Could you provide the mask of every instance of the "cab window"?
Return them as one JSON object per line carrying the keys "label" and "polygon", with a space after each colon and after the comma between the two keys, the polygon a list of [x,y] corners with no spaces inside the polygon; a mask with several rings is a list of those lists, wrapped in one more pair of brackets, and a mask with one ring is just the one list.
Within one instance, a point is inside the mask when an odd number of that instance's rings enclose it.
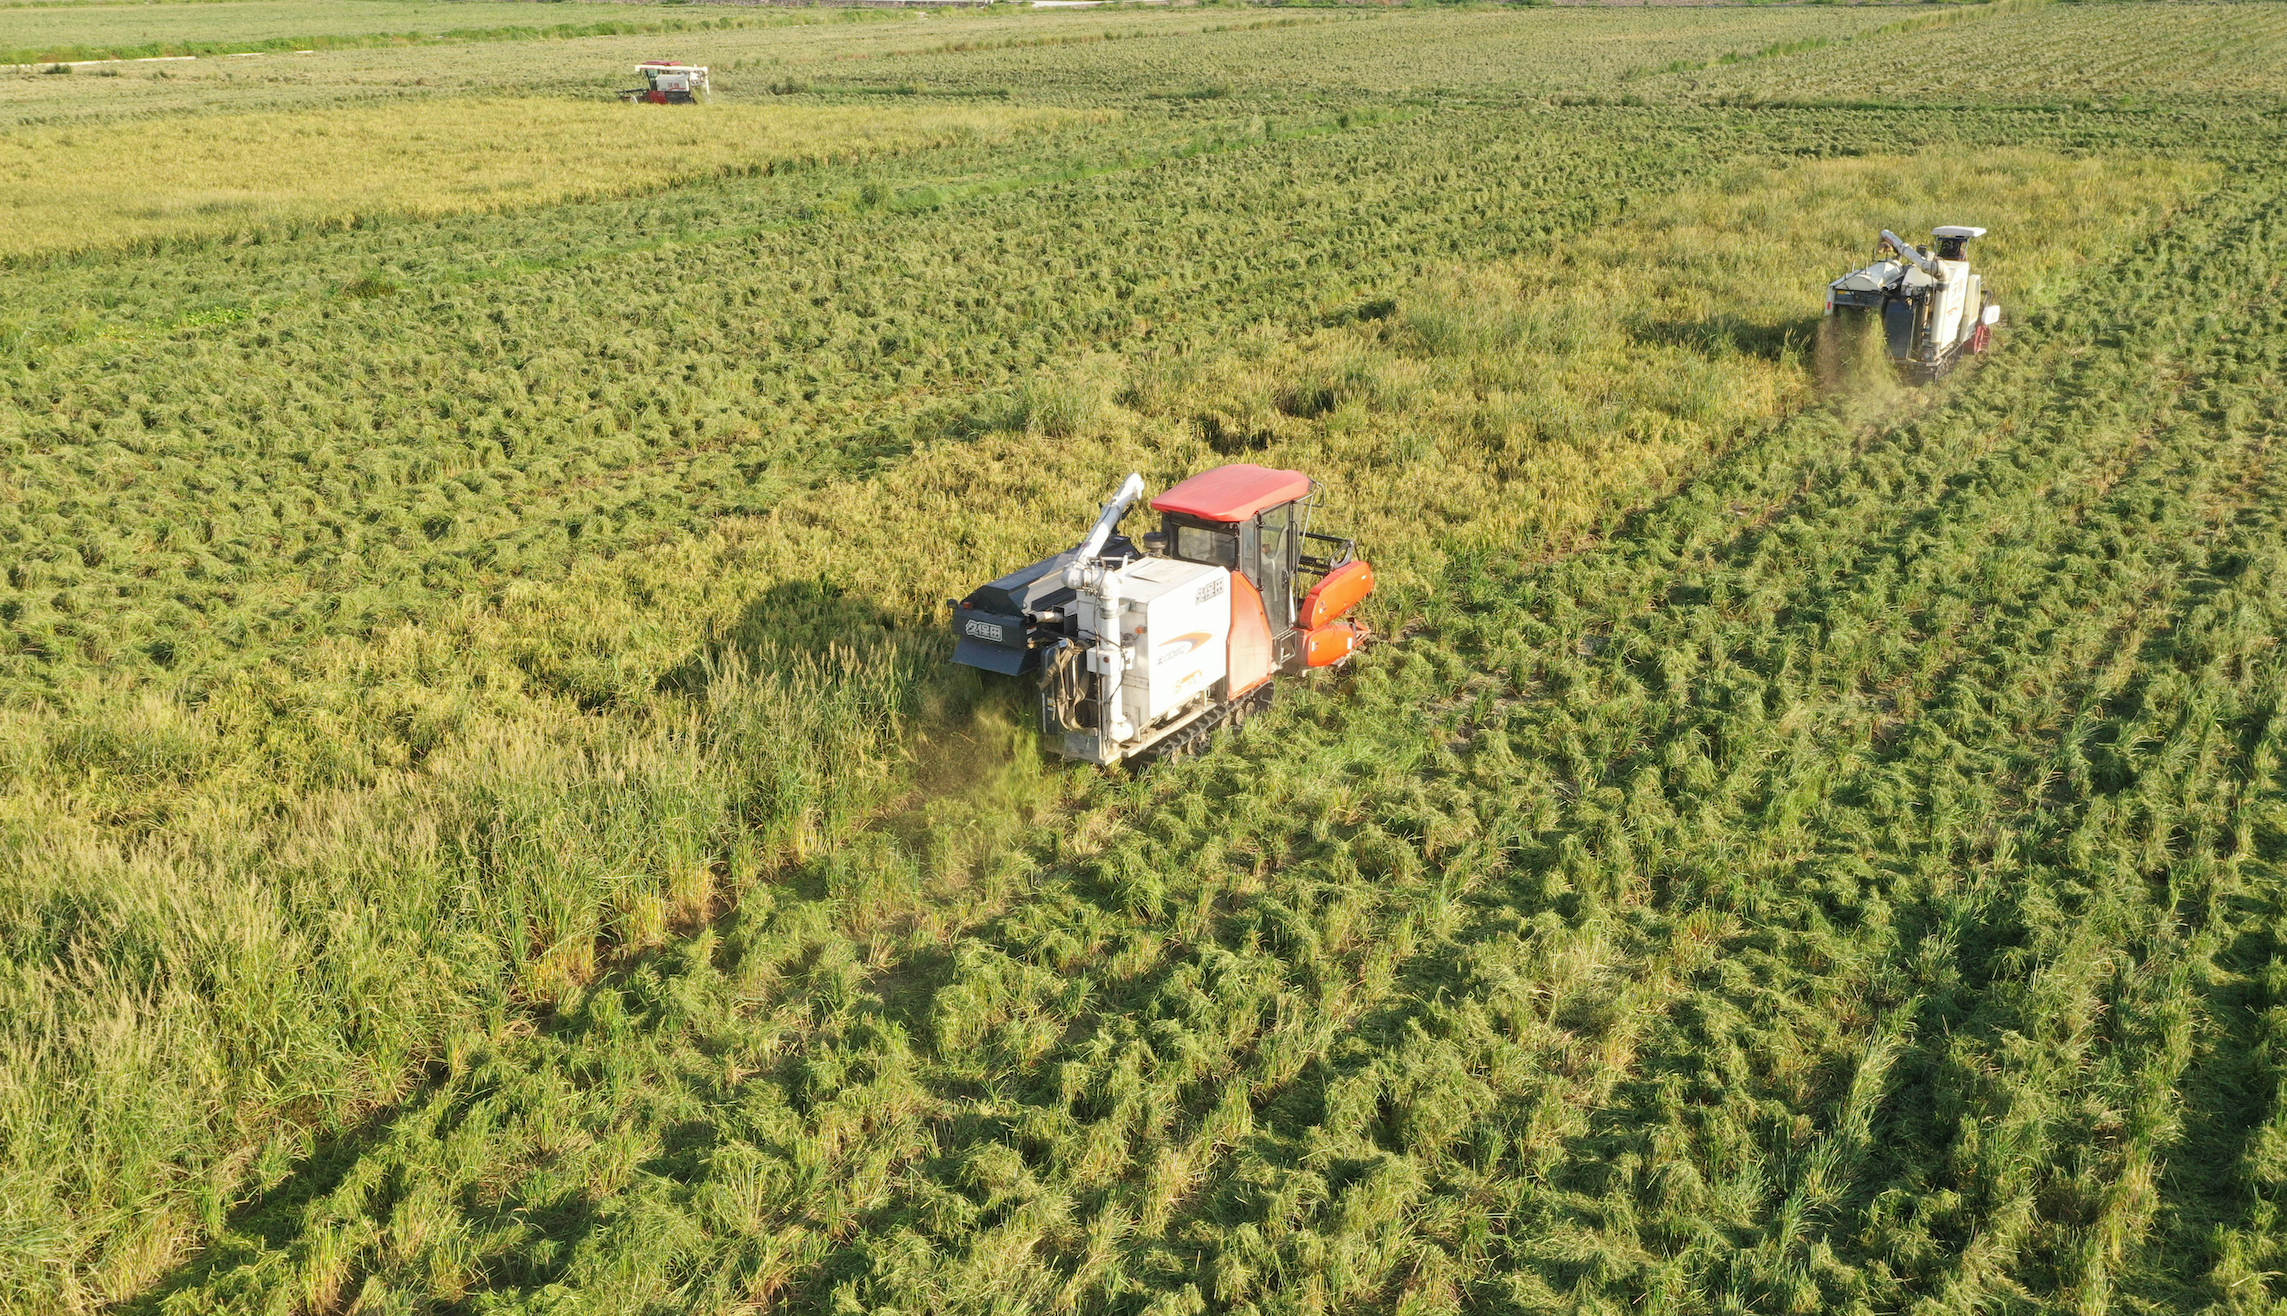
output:
{"label": "cab window", "polygon": [[1263,513],[1260,519],[1260,554],[1266,573],[1281,573],[1290,566],[1289,550],[1294,509],[1291,504],[1272,509]]}
{"label": "cab window", "polygon": [[1283,629],[1293,624],[1293,580],[1295,537],[1293,533],[1294,507],[1290,504],[1262,512],[1258,525],[1259,564],[1258,583],[1263,593],[1268,614],[1275,628]]}
{"label": "cab window", "polygon": [[1238,560],[1236,532],[1188,525],[1176,525],[1174,529],[1172,548],[1174,557],[1187,561],[1235,568]]}

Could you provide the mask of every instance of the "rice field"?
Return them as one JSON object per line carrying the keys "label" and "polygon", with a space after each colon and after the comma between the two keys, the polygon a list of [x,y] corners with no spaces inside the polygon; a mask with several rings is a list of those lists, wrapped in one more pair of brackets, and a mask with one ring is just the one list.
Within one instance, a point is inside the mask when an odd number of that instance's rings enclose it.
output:
{"label": "rice field", "polygon": [[[125,141],[78,126],[27,126],[0,145],[0,184],[12,198],[0,211],[0,260],[77,249],[105,252],[209,238],[260,238],[273,231],[349,228],[375,216],[431,217],[465,211],[520,210],[592,196],[619,196],[724,174],[756,174],[978,140],[1087,116],[1082,110],[889,105],[856,111],[818,107],[720,106],[707,116],[631,122],[620,104],[572,101],[458,98],[166,120],[146,125]],[[85,216],[108,211],[102,229],[90,232]]]}
{"label": "rice field", "polygon": [[[2265,1311],[2287,1299],[2283,756],[2287,182],[2270,3],[889,13],[354,0],[337,30],[428,32],[418,43],[0,78],[0,999],[0,1313],[762,1312]],[[1367,618],[1383,639],[1339,682],[1293,691],[1206,756],[1129,777],[1043,762],[1022,693],[948,666],[943,599],[1075,539],[1126,470],[1157,486],[1232,459],[1319,476],[1384,580]],[[1888,228],[1987,224],[1978,262],[2009,312],[1998,353],[1934,387],[1823,386],[1811,361],[1822,286]],[[40,41],[98,46],[240,33],[231,3],[40,7]],[[612,103],[639,57],[711,63],[717,100],[684,110]],[[622,17],[689,27],[576,35]]]}
{"label": "rice field", "polygon": [[745,26],[773,20],[750,15],[634,8],[618,4],[552,1],[545,6],[520,0],[215,0],[14,0],[0,4],[0,66],[214,57],[466,42],[524,42],[611,34],[666,33]]}

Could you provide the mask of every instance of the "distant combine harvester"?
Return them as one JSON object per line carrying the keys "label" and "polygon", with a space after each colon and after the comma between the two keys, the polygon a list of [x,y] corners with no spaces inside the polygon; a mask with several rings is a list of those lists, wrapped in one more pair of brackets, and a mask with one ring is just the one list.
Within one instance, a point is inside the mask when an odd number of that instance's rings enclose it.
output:
{"label": "distant combine harvester", "polygon": [[686,104],[709,99],[708,68],[671,61],[650,61],[636,66],[636,70],[645,80],[646,86],[620,90],[619,96],[628,102],[660,104]]}

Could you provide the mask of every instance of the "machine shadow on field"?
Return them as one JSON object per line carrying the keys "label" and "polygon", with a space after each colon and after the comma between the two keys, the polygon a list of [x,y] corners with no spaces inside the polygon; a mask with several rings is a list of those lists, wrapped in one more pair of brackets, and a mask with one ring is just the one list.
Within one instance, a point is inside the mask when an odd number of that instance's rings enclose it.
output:
{"label": "machine shadow on field", "polygon": [[824,658],[834,647],[867,647],[877,643],[905,643],[914,638],[875,603],[822,575],[778,582],[748,604],[728,629],[718,632],[711,626],[699,647],[659,676],[654,687],[661,694],[704,695],[718,674],[733,665],[764,672],[775,661],[801,657]]}
{"label": "machine shadow on field", "polygon": [[[896,655],[899,667],[910,661],[927,666],[904,720],[913,750],[915,796],[923,800],[964,793],[998,774],[1012,762],[1024,711],[1017,692],[981,678],[975,671],[940,662],[949,648],[945,632],[899,619],[862,594],[822,574],[779,582],[748,603],[728,629],[710,632],[695,650],[662,673],[654,685],[657,693],[702,697],[725,671],[767,674],[781,668],[830,659],[837,650]],[[892,808],[870,827],[901,835],[916,825],[908,809]]]}
{"label": "machine shadow on field", "polygon": [[2263,1229],[2264,1204],[2244,1170],[2259,1155],[2266,1123],[2255,1116],[2264,1107],[2263,1016],[2277,1004],[2264,985],[2265,969],[2280,958],[2277,902],[2243,890],[2225,902],[2242,930],[2219,949],[2210,971],[2193,975],[2205,1017],[2217,1025],[2195,1050],[2183,1080],[2181,1151],[2169,1157],[2160,1172],[2161,1230],[2175,1245],[2153,1251],[2157,1261],[2132,1282],[2148,1302],[2181,1304],[2181,1308],[2228,1302],[2230,1295],[2218,1281],[2224,1259],[2218,1241],[2235,1229]]}
{"label": "machine shadow on field", "polygon": [[[289,1174],[228,1212],[214,1239],[118,1309],[128,1316],[159,1316],[175,1293],[209,1287],[220,1277],[259,1259],[263,1253],[286,1249],[305,1231],[307,1214],[313,1206],[335,1192],[366,1159],[381,1153],[401,1128],[423,1110],[449,1079],[441,1069],[432,1068],[418,1085],[397,1100],[349,1126],[317,1137]],[[394,1182],[371,1195],[367,1204],[374,1215],[383,1218],[399,1193]]]}
{"label": "machine shadow on field", "polygon": [[1815,341],[1820,322],[1819,316],[1795,317],[1776,321],[1734,314],[1722,314],[1696,319],[1644,319],[1629,324],[1629,336],[1645,344],[1679,348],[1710,358],[1731,351],[1765,361],[1782,361],[1790,351],[1802,351]]}

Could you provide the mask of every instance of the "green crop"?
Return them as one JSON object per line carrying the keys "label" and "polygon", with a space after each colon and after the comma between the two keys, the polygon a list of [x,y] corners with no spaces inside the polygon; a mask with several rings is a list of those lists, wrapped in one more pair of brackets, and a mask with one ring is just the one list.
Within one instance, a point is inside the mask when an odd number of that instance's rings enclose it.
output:
{"label": "green crop", "polygon": [[2220,103],[2275,107],[2287,93],[2287,12],[2272,4],[2171,4],[2162,13],[2113,4],[1994,6],[1938,18],[1961,19],[1936,30],[1909,21],[1868,31],[1846,49],[1771,52],[1781,56],[1733,66],[1670,70],[1649,84],[1663,93],[1713,97],[1957,105],[1969,109],[2003,102],[2139,108],[2162,104],[2184,109]]}
{"label": "green crop", "polygon": [[28,65],[182,57],[226,57],[254,52],[299,54],[313,51],[470,42],[529,42],[620,34],[673,35],[785,23],[785,17],[684,10],[653,10],[633,15],[596,3],[562,3],[543,10],[525,0],[359,0],[354,4],[315,3],[311,0],[164,0],[160,3],[109,4],[103,0],[18,0],[0,6],[0,65]]}
{"label": "green crop", "polygon": [[[163,143],[244,165],[302,123],[384,138],[226,218],[51,207],[0,281],[0,1311],[1009,1311],[2260,1309],[2280,1300],[2282,715],[2281,269],[2287,180],[2259,68],[2188,32],[2264,33],[2262,6],[1991,6],[1924,14],[1869,8],[903,14],[649,36],[469,43],[176,66],[0,84],[17,156],[164,175]],[[1021,693],[945,666],[944,598],[1071,540],[1127,469],[1158,485],[1226,459],[1309,469],[1385,581],[1365,615],[1384,641],[1197,759],[1130,779],[1043,764]],[[1874,235],[1969,219],[2006,319],[2000,354],[1930,390],[1817,377],[1818,292]],[[474,124],[526,181],[448,204],[390,163]],[[711,62],[720,100],[685,112],[602,102],[636,57]],[[2029,80],[1915,106],[1964,43]],[[2066,69],[2056,32],[2148,35],[2134,68]],[[1850,96],[1821,80],[1865,59],[1888,80]],[[2157,108],[2117,97],[2180,77]]]}

